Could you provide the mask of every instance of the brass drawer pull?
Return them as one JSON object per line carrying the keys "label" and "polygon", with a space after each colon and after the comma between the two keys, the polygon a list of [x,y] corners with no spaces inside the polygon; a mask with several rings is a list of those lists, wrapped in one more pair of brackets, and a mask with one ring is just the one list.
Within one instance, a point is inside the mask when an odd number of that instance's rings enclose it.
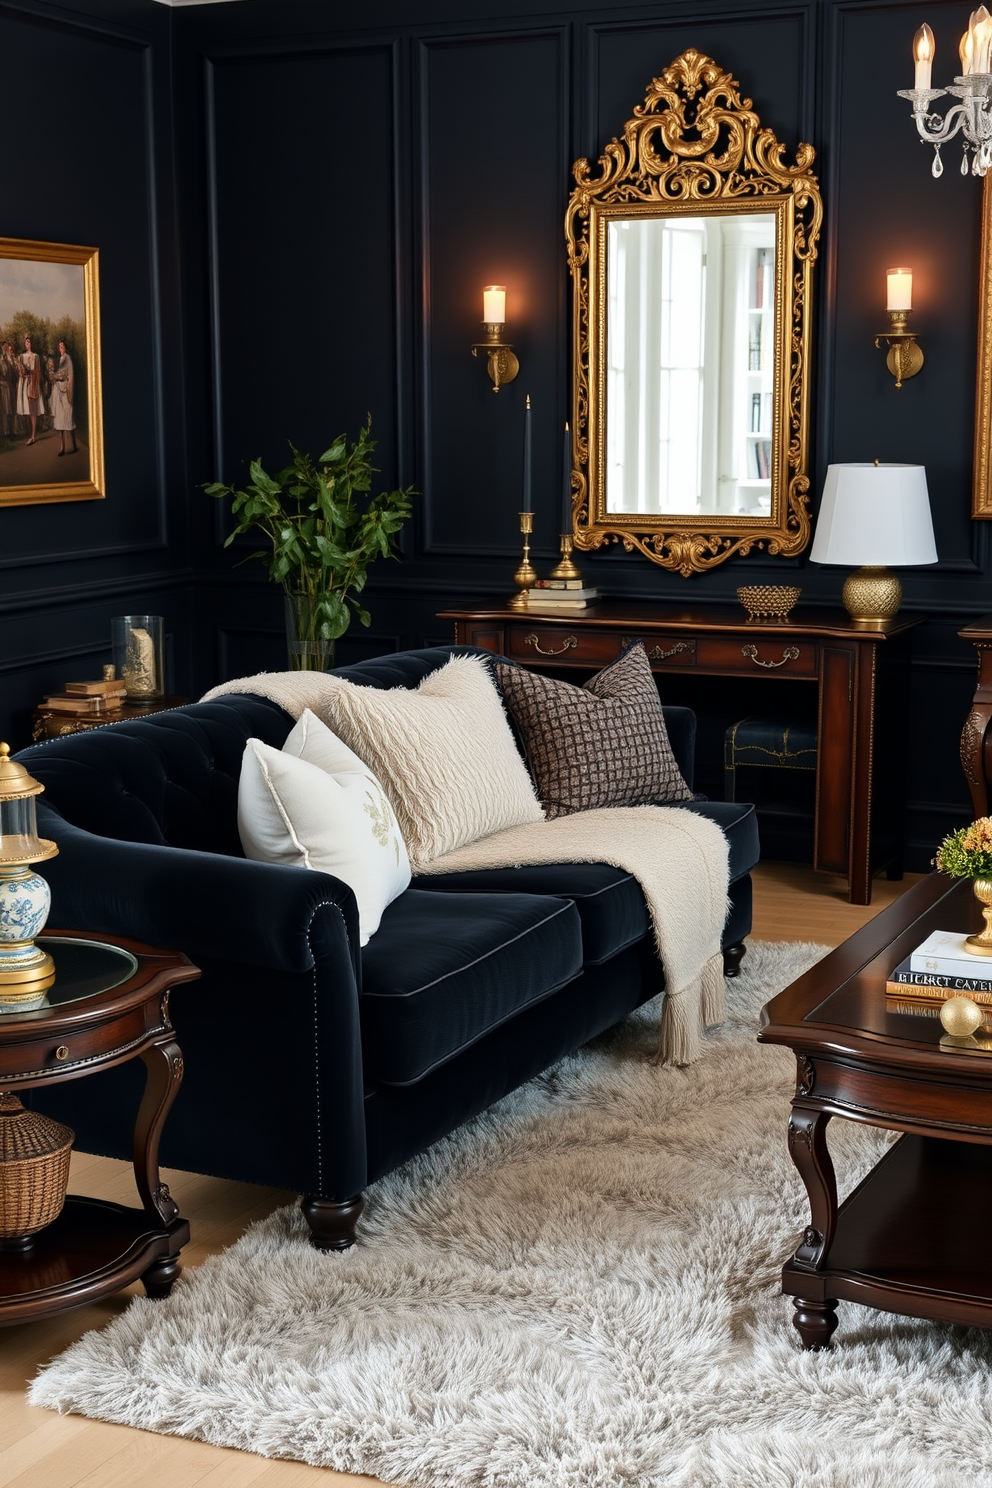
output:
{"label": "brass drawer pull", "polygon": [[[662,650],[660,645],[656,645],[646,653],[649,660],[664,660],[676,655],[686,653],[695,653],[695,641],[680,641],[675,643],[667,650]],[[623,636],[621,640],[621,650],[633,643],[636,638]]]}
{"label": "brass drawer pull", "polygon": [[63,1061],[69,1057],[70,1052],[69,1047],[63,1044],[57,1047],[54,1052],[56,1060]]}
{"label": "brass drawer pull", "polygon": [[578,641],[576,637],[572,636],[565,637],[562,644],[558,649],[544,650],[541,646],[536,634],[530,633],[524,639],[524,645],[532,645],[538,654],[549,657],[560,655],[578,646]]}
{"label": "brass drawer pull", "polygon": [[742,647],[742,655],[751,659],[757,665],[766,668],[776,668],[784,665],[791,660],[798,659],[800,655],[799,647],[791,646],[784,648],[782,657],[779,661],[769,660],[761,660],[757,654],[757,648],[754,644]]}

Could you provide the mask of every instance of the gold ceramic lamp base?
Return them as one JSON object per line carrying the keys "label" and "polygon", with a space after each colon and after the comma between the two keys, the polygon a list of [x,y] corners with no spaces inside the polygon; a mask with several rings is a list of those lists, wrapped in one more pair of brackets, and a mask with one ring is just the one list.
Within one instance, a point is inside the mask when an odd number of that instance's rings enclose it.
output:
{"label": "gold ceramic lamp base", "polygon": [[897,615],[902,599],[902,589],[898,577],[883,565],[864,565],[849,576],[842,587],[842,599],[851,619],[852,626],[859,629],[883,629]]}

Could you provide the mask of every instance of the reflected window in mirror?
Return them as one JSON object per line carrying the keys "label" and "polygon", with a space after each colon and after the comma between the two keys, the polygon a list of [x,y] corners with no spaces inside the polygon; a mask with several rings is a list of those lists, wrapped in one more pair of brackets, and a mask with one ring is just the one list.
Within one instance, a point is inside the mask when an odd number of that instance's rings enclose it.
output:
{"label": "reflected window in mirror", "polygon": [[769,516],[771,504],[770,468],[773,415],[775,215],[757,212],[730,218],[707,215],[628,218],[611,221],[607,228],[606,507],[607,513],[724,513]]}

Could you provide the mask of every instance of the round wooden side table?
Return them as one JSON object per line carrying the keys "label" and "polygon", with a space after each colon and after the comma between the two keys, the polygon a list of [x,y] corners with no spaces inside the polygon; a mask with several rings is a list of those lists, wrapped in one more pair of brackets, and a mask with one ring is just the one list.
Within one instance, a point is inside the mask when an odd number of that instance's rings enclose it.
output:
{"label": "round wooden side table", "polygon": [[125,1287],[140,1276],[148,1296],[166,1296],[182,1270],[177,1257],[189,1238],[189,1227],[159,1175],[158,1155],[161,1132],[182,1080],[183,1059],[167,1014],[171,987],[199,977],[201,972],[181,953],[157,950],[126,939],[66,931],[48,931],[37,939],[53,957],[57,974],[41,1006],[25,1011],[0,1013],[0,1093],[15,1093],[72,1080],[140,1056],[146,1067],[146,1084],[134,1127],[133,1165],[141,1209],[70,1194],[60,1215],[25,1248],[0,1253],[0,1324],[11,1324],[77,1307]]}

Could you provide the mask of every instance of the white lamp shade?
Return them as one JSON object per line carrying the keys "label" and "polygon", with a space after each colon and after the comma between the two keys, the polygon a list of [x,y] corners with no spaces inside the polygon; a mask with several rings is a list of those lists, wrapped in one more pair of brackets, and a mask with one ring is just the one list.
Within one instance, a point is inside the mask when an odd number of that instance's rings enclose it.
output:
{"label": "white lamp shade", "polygon": [[877,565],[912,566],[933,563],[937,560],[924,466],[919,465],[862,463],[829,465],[809,559],[820,563],[848,566]]}

